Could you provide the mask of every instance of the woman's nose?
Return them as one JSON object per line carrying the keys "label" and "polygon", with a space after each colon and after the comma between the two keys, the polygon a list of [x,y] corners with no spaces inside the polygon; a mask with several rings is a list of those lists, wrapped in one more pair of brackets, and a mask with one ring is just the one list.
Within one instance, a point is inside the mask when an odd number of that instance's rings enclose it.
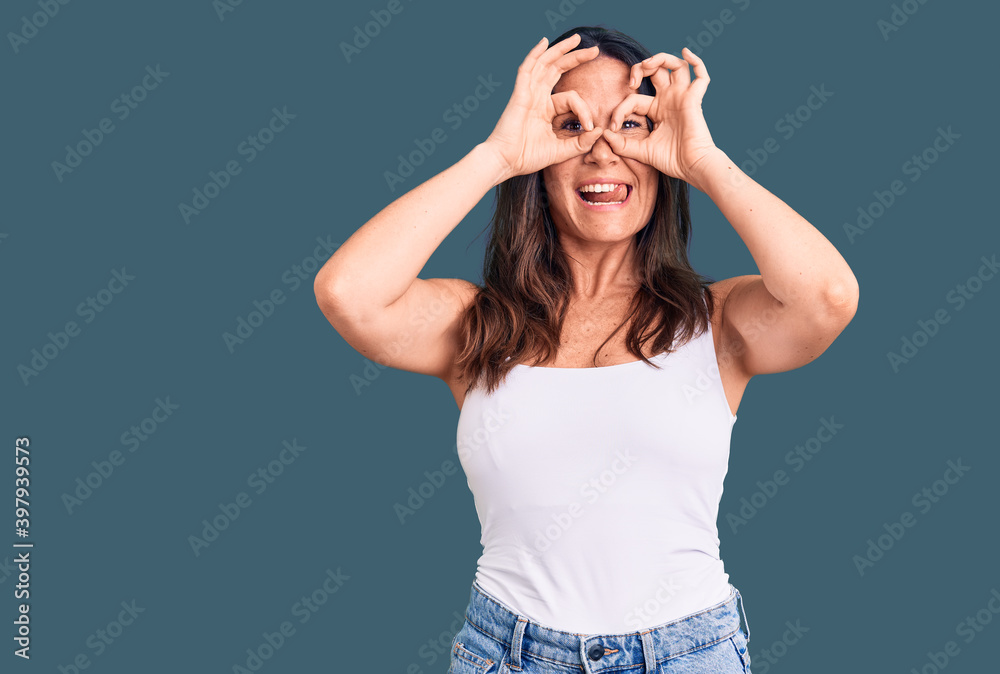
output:
{"label": "woman's nose", "polygon": [[617,156],[608,142],[602,134],[595,142],[588,153],[593,159],[604,162],[609,161],[616,160]]}

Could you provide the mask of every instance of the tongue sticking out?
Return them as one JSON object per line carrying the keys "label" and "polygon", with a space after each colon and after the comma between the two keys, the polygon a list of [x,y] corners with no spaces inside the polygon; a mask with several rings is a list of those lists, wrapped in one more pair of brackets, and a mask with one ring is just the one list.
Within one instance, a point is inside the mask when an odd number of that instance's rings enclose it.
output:
{"label": "tongue sticking out", "polygon": [[616,187],[616,189],[610,192],[581,192],[581,196],[586,200],[591,202],[600,203],[623,201],[627,198],[628,188],[624,183]]}

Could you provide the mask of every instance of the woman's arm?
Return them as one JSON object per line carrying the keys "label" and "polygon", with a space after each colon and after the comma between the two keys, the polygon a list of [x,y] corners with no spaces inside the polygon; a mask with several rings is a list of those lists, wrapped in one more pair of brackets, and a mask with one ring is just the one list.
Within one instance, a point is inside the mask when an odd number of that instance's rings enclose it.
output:
{"label": "woman's arm", "polygon": [[401,196],[373,217],[337,249],[317,274],[314,285],[318,301],[326,307],[356,314],[381,311],[401,297],[411,285],[438,246],[490,189],[506,179],[504,166],[498,155],[485,143],[480,143],[455,164]]}
{"label": "woman's arm", "polygon": [[[597,46],[567,54],[581,39],[575,34],[550,48],[544,37],[528,54],[518,69],[513,93],[491,136],[453,166],[405,194],[377,214],[343,244],[318,273],[315,285],[318,298],[334,306],[379,312],[400,298],[409,288],[436,248],[490,188],[514,176],[532,173],[552,164],[588,151],[602,131],[594,128],[590,112],[576,91],[549,94],[564,72],[598,56]],[[551,127],[553,117],[572,110],[589,130],[572,139],[558,138]]]}
{"label": "woman's arm", "polygon": [[859,297],[859,285],[846,261],[823,234],[786,204],[749,177],[721,150],[717,149],[702,159],[694,169],[695,184],[710,197],[743,240],[761,274],[733,278],[722,311],[722,324],[740,351],[738,359],[746,376],[785,371],[807,364],[823,353],[855,315]]}
{"label": "woman's arm", "polygon": [[358,229],[330,258],[315,276],[314,289],[317,303],[326,318],[346,342],[361,354],[380,365],[449,379],[461,341],[456,331],[457,322],[474,297],[478,287],[462,279],[421,279],[416,276],[437,247],[490,188],[505,179],[506,171],[489,145],[479,144],[454,165],[401,196]]}
{"label": "woman's arm", "polygon": [[[731,278],[712,285],[723,299],[721,309],[722,343],[726,345],[726,357],[735,359],[745,379],[757,374],[786,371],[806,364],[822,354],[855,315],[858,301],[858,283],[846,261],[824,236],[796,212],[745,174],[713,141],[702,112],[702,101],[710,80],[703,60],[687,48],[687,60],[662,52],[632,66],[630,87],[637,88],[643,77],[650,77],[656,96],[632,94],[612,114],[612,129],[604,132],[617,154],[640,160],[671,176],[678,177],[710,196],[746,244],[761,274]],[[615,131],[629,112],[650,116],[656,126],[646,139],[629,139]],[[690,79],[689,64],[693,66],[695,80]]]}
{"label": "woman's arm", "polygon": [[[492,134],[457,163],[393,201],[344,242],[319,271],[313,284],[318,304],[330,323],[353,348],[382,365],[447,378],[460,341],[454,326],[475,293],[476,285],[460,279],[421,279],[417,276],[437,247],[492,187],[514,176],[535,172],[550,164],[581,154],[592,146],[602,131],[594,129],[590,114],[577,92],[550,93],[563,72],[598,55],[597,47],[568,53],[581,39],[575,35],[549,48],[544,37],[529,53],[519,68],[513,94]],[[572,138],[558,138],[552,128],[553,116],[573,110],[590,130]]]}

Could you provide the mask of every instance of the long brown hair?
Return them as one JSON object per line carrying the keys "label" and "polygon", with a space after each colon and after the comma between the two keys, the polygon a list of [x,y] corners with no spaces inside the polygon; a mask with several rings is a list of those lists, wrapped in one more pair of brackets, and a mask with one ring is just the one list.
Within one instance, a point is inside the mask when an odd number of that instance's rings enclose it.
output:
{"label": "long brown hair", "polygon": [[[552,221],[541,170],[532,174],[512,177],[496,187],[495,204],[484,263],[483,284],[460,321],[464,344],[457,360],[460,376],[470,390],[485,383],[487,392],[492,394],[515,365],[531,358],[544,363],[557,350],[573,284],[572,272]],[[631,302],[627,316],[594,352],[594,366],[599,349],[634,316],[624,341],[630,353],[656,368],[643,354],[643,345],[652,338],[654,355],[668,351],[676,338],[678,346],[707,330],[714,304],[708,285],[715,281],[694,271],[688,260],[691,232],[688,183],[659,172],[657,195],[650,220],[635,236],[637,271],[641,284]],[[550,42],[554,44],[578,32],[582,40],[575,50],[597,45],[602,56],[614,57],[630,67],[652,55],[637,41],[617,31],[601,27],[577,27]],[[637,93],[655,95],[650,78],[644,78]]]}

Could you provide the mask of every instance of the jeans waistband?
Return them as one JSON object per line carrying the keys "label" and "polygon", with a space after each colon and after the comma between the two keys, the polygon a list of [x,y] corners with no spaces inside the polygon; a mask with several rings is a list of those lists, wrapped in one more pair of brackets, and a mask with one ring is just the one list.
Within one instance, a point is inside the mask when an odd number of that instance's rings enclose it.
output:
{"label": "jeans waistband", "polygon": [[582,670],[587,674],[598,674],[605,670],[614,670],[644,664],[646,674],[656,672],[657,664],[731,637],[741,627],[740,616],[746,628],[745,635],[749,641],[749,628],[739,591],[730,583],[731,592],[726,600],[698,612],[658,626],[623,634],[583,634],[566,632],[531,621],[485,591],[474,580],[466,619],[476,628],[510,648],[509,668],[516,673],[522,669],[522,654],[526,652],[535,658]]}

